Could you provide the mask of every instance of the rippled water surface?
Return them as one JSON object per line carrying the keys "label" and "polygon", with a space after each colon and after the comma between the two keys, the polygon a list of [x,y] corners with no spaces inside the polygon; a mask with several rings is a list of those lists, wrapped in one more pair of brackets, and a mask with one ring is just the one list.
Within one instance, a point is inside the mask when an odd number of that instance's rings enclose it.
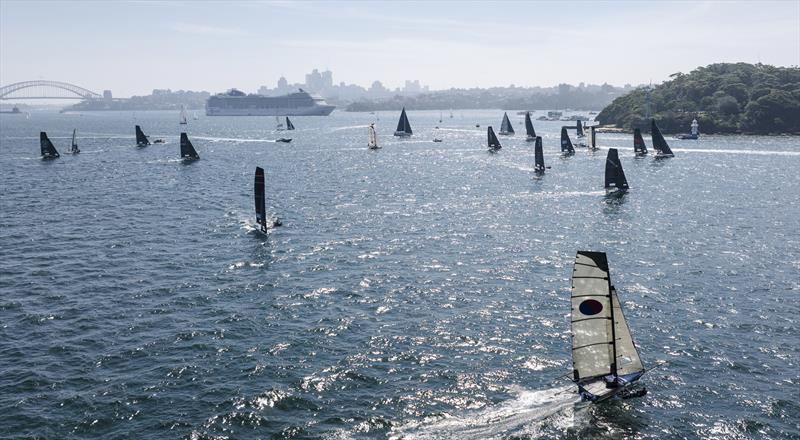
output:
{"label": "rippled water surface", "polygon": [[[677,156],[670,160],[634,159],[630,134],[600,134],[597,139],[603,150],[562,159],[558,155],[559,122],[534,122],[544,140],[547,174],[537,181],[533,174],[533,147],[520,135],[501,138],[504,147],[497,155],[485,152],[486,125],[499,126],[503,111],[458,111],[438,124],[438,112],[408,112],[415,135],[406,141],[391,137],[398,114],[335,113],[329,117],[296,117],[291,144],[275,144],[274,118],[202,116],[185,127],[202,159],[191,164],[179,161],[177,112],[0,115],[0,437],[7,438],[472,438],[596,438],[800,438],[800,351],[798,347],[800,279],[800,137],[705,136],[699,141],[669,140]],[[648,396],[587,407],[578,403],[573,385],[559,377],[570,371],[569,291],[572,262],[578,249],[607,251],[615,282],[646,366],[667,363],[645,376]],[[254,231],[252,189],[255,165],[266,169],[268,209],[285,223],[266,237]],[[632,190],[621,200],[605,199],[602,187],[606,147],[617,147]],[[38,131],[46,130],[63,156],[50,162],[39,159]],[[135,148],[134,123],[167,144]],[[366,150],[367,124],[376,119],[381,151]],[[77,127],[81,154],[65,155],[72,129]],[[441,126],[442,143],[432,143],[435,124]],[[517,129],[524,132],[520,116],[512,116]]]}

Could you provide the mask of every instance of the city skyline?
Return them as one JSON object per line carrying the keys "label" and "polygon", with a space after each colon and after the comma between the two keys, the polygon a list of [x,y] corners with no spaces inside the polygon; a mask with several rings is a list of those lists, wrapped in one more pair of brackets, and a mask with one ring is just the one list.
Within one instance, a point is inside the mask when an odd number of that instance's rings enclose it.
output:
{"label": "city skyline", "polygon": [[[37,78],[71,82],[99,92],[110,88],[118,98],[149,93],[152,89],[223,91],[233,87],[252,93],[265,85],[272,87],[282,76],[290,83],[303,83],[305,74],[315,68],[337,72],[336,84],[343,82],[368,89],[376,79],[391,91],[403,86],[406,80],[417,80],[431,89],[507,87],[551,87],[561,83],[628,84],[661,83],[671,74],[718,62],[757,62],[784,66],[800,64],[800,3],[788,1],[758,2],[669,2],[649,3],[613,2],[470,3],[407,3],[408,8],[397,8],[388,3],[245,2],[223,3],[209,2],[27,2],[3,0],[0,4],[0,85]],[[758,38],[742,38],[744,32]]]}

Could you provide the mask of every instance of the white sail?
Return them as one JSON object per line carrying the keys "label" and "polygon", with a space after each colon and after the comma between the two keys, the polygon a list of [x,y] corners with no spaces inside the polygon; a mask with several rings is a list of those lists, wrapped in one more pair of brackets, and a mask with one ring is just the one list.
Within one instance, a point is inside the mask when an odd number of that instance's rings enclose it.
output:
{"label": "white sail", "polygon": [[180,124],[187,124],[187,116],[185,106],[183,106],[181,107],[180,118]]}
{"label": "white sail", "polygon": [[604,253],[579,251],[576,257],[572,278],[571,319],[573,370],[573,378],[576,382],[612,373],[614,353],[611,298],[607,259]]}
{"label": "white sail", "polygon": [[616,291],[612,285],[611,296],[613,304],[616,355],[617,365],[617,375],[624,375],[641,372],[644,368],[634,343],[628,326],[625,319]]}
{"label": "white sail", "polygon": [[368,147],[371,148],[377,148],[377,139],[374,127],[375,126],[371,125],[368,128]]}

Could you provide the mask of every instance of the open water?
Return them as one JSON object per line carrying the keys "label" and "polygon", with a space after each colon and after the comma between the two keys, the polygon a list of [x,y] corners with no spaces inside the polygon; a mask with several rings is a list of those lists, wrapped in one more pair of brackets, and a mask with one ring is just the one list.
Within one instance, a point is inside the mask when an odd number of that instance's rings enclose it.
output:
{"label": "open water", "polygon": [[[533,122],[544,140],[547,175],[534,179],[532,143],[525,143],[521,116],[510,114],[519,134],[501,138],[504,148],[497,154],[486,153],[486,125],[500,126],[502,111],[458,111],[438,124],[439,112],[408,112],[415,136],[404,141],[391,136],[399,113],[335,113],[329,117],[293,117],[296,132],[274,132],[275,118],[202,116],[185,127],[202,159],[189,164],[178,160],[178,112],[0,115],[0,437],[78,439],[345,438],[800,438],[800,195],[800,137],[706,136],[697,141],[668,140],[677,157],[661,161],[633,158],[631,134],[599,134],[600,151],[559,158],[559,122]],[[646,397],[589,406],[579,403],[572,383],[559,377],[570,372],[569,292],[572,263],[577,250],[605,251],[634,337],[647,367],[661,365],[643,378],[650,392]],[[266,237],[254,231],[252,188],[255,165],[266,169],[268,209],[285,222]],[[605,199],[602,187],[606,147],[617,147],[632,190],[621,200]],[[39,158],[39,130],[46,130],[63,157],[47,161]],[[134,123],[166,145],[134,146]],[[381,151],[366,150],[367,124],[376,120]],[[65,155],[73,127],[77,128],[81,154]],[[440,125],[444,143],[431,143],[434,125]],[[294,138],[290,145],[272,142],[280,135]]]}

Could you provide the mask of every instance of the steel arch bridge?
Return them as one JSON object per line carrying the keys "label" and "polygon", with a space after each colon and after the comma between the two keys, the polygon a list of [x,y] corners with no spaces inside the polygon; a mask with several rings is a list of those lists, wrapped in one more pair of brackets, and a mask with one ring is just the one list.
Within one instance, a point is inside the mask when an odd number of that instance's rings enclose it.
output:
{"label": "steel arch bridge", "polygon": [[36,80],[32,81],[25,81],[11,84],[0,87],[0,100],[25,99],[98,99],[103,97],[99,94],[78,86],[64,82],[43,80]]}

